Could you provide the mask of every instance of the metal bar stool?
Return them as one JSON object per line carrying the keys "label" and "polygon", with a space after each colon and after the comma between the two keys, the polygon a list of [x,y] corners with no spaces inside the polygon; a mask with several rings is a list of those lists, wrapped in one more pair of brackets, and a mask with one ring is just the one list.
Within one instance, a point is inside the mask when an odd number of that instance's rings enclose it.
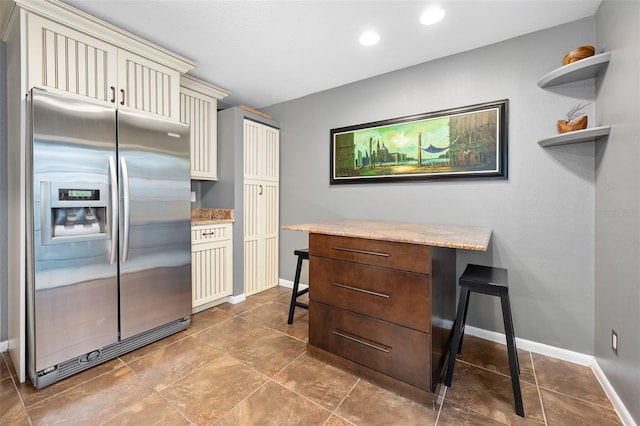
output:
{"label": "metal bar stool", "polygon": [[519,416],[524,417],[524,412],[519,377],[519,368],[513,324],[508,293],[508,271],[503,268],[492,267],[469,264],[459,279],[461,290],[456,319],[453,328],[453,337],[451,343],[447,373],[445,379],[445,385],[451,388],[456,355],[461,353],[464,330],[467,316],[470,292],[477,292],[500,297],[507,345],[511,379],[514,397],[515,410]]}
{"label": "metal bar stool", "polygon": [[309,260],[309,254],[308,249],[298,249],[293,252],[298,258],[295,276],[293,284],[292,294],[289,311],[288,324],[293,324],[293,319],[295,307],[303,308],[308,310],[308,304],[296,301],[298,297],[305,294],[309,292],[309,287],[302,290],[298,290],[303,260]]}

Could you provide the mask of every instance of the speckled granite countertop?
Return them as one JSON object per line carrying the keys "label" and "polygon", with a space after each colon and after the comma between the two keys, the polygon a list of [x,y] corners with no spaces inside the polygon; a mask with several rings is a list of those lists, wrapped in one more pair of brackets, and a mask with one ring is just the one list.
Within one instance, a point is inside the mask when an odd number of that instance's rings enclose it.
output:
{"label": "speckled granite countertop", "polygon": [[482,251],[486,251],[491,237],[492,229],[480,227],[422,224],[401,222],[348,219],[334,221],[288,225],[282,227],[283,229],[322,234],[371,239],[462,249]]}
{"label": "speckled granite countertop", "polygon": [[199,208],[195,208],[191,210],[191,221],[192,225],[204,225],[220,223],[225,223],[234,222],[234,213],[232,209]]}

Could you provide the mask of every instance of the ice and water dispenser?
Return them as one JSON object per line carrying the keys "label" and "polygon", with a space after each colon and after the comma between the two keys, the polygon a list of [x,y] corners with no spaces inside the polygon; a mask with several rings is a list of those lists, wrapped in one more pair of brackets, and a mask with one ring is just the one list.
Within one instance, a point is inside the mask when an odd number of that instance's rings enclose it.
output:
{"label": "ice and water dispenser", "polygon": [[94,239],[108,239],[108,213],[109,209],[108,196],[108,185],[104,184],[70,183],[63,183],[43,182],[41,192],[43,201],[41,214],[42,222],[42,235],[44,244],[51,244]]}

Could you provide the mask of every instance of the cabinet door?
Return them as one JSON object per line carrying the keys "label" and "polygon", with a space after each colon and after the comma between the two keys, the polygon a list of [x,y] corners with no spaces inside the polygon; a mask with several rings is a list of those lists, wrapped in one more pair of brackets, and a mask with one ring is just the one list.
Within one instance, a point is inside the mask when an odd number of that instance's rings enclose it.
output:
{"label": "cabinet door", "polygon": [[244,175],[245,179],[254,179],[274,181],[279,181],[279,130],[250,120],[244,120]]}
{"label": "cabinet door", "polygon": [[248,120],[244,120],[244,163],[243,167],[245,179],[254,180],[258,180],[262,179],[263,159],[263,140],[262,136],[263,130],[261,124]]}
{"label": "cabinet door", "polygon": [[278,255],[279,251],[279,130],[267,126],[263,126],[262,161],[262,186],[259,215],[262,222],[262,238],[264,242],[264,269],[265,289],[278,285],[279,279],[278,267],[279,263]]}
{"label": "cabinet door", "polygon": [[207,243],[196,244],[192,246],[192,285],[193,311],[197,313],[199,307],[218,300],[232,294],[232,244],[231,240],[226,240]]}
{"label": "cabinet door", "polygon": [[263,137],[262,152],[262,179],[274,182],[279,182],[279,130],[268,126],[262,126]]}
{"label": "cabinet door", "polygon": [[278,285],[279,276],[278,269],[278,236],[279,216],[278,212],[279,196],[279,185],[273,182],[250,180],[245,180],[244,187],[244,270],[245,294],[250,295]]}
{"label": "cabinet door", "polygon": [[191,132],[190,136],[191,142],[191,178],[202,180],[217,180],[217,116],[216,112],[218,100],[181,86],[180,93],[180,121],[189,124]]}
{"label": "cabinet door", "polygon": [[180,77],[179,72],[119,48],[118,53],[118,78],[119,86],[117,95],[118,103],[137,110],[150,113],[176,121],[180,119],[179,109],[180,105]]}
{"label": "cabinet door", "polygon": [[36,15],[28,14],[28,88],[39,87],[72,93],[113,104],[117,85],[117,48],[85,34],[48,20]]}
{"label": "cabinet door", "polygon": [[264,254],[263,258],[264,264],[264,289],[273,287],[279,284],[279,273],[278,269],[279,261],[278,257],[279,249],[279,182],[263,181],[263,188],[260,197],[260,210],[259,215],[261,219],[262,232],[261,236],[264,244]]}
{"label": "cabinet door", "polygon": [[262,217],[261,198],[264,191],[264,187],[261,180],[244,180],[244,213],[243,217],[244,225],[244,246],[243,250],[244,258],[244,289],[247,296],[261,291],[265,289],[264,257],[264,243]]}

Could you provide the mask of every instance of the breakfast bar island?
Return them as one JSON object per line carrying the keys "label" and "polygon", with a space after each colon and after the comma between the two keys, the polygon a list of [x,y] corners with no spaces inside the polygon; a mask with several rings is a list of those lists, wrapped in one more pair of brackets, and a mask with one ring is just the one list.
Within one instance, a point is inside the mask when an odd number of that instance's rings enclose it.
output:
{"label": "breakfast bar island", "polygon": [[308,353],[316,358],[350,371],[395,392],[424,404],[434,403],[443,377],[456,309],[456,249],[486,251],[491,237],[489,228],[367,220],[345,219],[332,221],[282,226],[282,229],[309,232],[309,332]]}

